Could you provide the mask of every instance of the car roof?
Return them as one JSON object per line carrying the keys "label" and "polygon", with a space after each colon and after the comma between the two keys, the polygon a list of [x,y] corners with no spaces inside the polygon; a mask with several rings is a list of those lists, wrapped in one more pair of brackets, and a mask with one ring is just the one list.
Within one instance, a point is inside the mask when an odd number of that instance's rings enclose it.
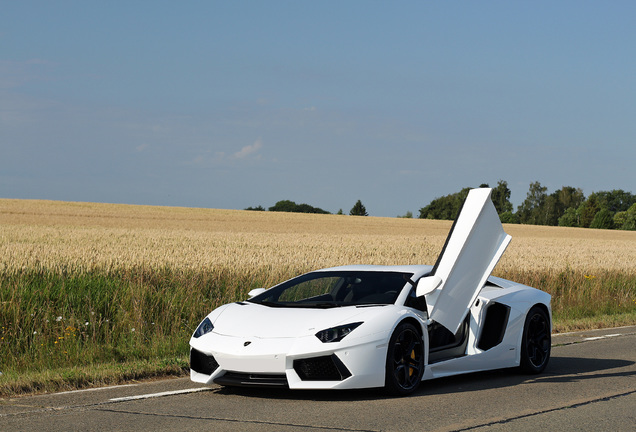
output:
{"label": "car roof", "polygon": [[360,271],[383,272],[393,272],[412,273],[414,276],[419,277],[431,271],[434,266],[428,265],[346,265],[344,266],[340,266],[321,269],[314,271]]}

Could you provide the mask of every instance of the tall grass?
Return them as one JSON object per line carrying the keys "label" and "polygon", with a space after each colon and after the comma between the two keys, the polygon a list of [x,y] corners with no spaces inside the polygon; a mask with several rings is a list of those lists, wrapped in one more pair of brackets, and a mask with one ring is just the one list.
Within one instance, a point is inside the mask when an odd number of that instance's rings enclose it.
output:
{"label": "tall grass", "polygon": [[[269,278],[268,269],[258,269],[249,274],[236,273],[226,270],[221,272],[136,268],[124,271],[108,273],[95,271],[79,274],[63,274],[42,270],[22,270],[8,274],[0,274],[0,357],[3,369],[19,373],[36,370],[124,361],[176,358],[187,354],[189,337],[202,318],[214,308],[222,304],[244,299],[248,290],[265,285]],[[557,324],[575,320],[636,311],[636,284],[633,276],[612,272],[594,275],[582,275],[571,271],[557,272],[508,272],[502,276],[543,289],[551,294],[554,318]]]}
{"label": "tall grass", "polygon": [[11,273],[0,274],[0,355],[2,370],[25,371],[65,366],[180,356],[187,353],[187,343],[190,335],[200,320],[216,306],[243,298],[250,289],[263,285],[254,274],[233,274],[229,272],[196,272],[184,270],[134,268],[123,271],[109,273],[94,271],[78,274],[64,274],[43,270],[22,270]]}
{"label": "tall grass", "polygon": [[559,272],[551,271],[509,271],[499,274],[503,277],[538,288],[551,294],[552,298],[551,306],[556,331],[573,330],[579,328],[601,327],[612,323],[608,316],[625,314],[634,316],[625,323],[636,323],[636,276],[625,272],[615,271],[598,271],[593,274],[586,274],[568,269]]}

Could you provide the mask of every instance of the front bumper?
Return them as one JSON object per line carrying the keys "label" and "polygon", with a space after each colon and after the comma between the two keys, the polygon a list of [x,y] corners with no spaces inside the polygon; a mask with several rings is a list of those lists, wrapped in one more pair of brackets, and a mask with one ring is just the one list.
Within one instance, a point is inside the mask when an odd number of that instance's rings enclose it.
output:
{"label": "front bumper", "polygon": [[377,387],[383,387],[388,335],[383,334],[331,343],[323,343],[314,337],[290,338],[244,339],[211,333],[200,338],[191,340],[191,379],[198,383],[243,386],[287,387],[293,389],[335,389]]}

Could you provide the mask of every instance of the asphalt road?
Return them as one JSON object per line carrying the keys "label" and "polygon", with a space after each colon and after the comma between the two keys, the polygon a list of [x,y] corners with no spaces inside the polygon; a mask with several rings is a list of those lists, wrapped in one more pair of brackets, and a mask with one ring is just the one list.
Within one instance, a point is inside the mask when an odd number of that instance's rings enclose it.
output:
{"label": "asphalt road", "polygon": [[267,431],[309,431],[332,430],[361,431],[492,431],[507,430],[526,431],[549,430],[570,431],[591,430],[636,431],[636,326],[619,328],[558,335],[553,337],[552,358],[546,372],[537,376],[520,375],[511,369],[426,381],[416,394],[403,398],[388,398],[379,390],[336,392],[297,391],[209,388],[199,386],[186,379],[174,379],[79,391],[0,400],[0,431],[62,430],[123,431],[162,430]]}

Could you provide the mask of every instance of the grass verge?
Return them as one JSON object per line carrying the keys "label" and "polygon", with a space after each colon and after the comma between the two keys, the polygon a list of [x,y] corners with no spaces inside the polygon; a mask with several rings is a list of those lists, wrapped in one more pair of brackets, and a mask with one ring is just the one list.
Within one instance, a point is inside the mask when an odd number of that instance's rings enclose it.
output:
{"label": "grass verge", "polygon": [[0,397],[11,397],[28,394],[57,392],[121,384],[161,377],[184,376],[189,373],[188,360],[186,356],[172,358],[145,360],[137,360],[121,363],[106,363],[87,366],[73,366],[40,371],[27,371],[20,373],[13,371],[9,371],[0,376]]}

